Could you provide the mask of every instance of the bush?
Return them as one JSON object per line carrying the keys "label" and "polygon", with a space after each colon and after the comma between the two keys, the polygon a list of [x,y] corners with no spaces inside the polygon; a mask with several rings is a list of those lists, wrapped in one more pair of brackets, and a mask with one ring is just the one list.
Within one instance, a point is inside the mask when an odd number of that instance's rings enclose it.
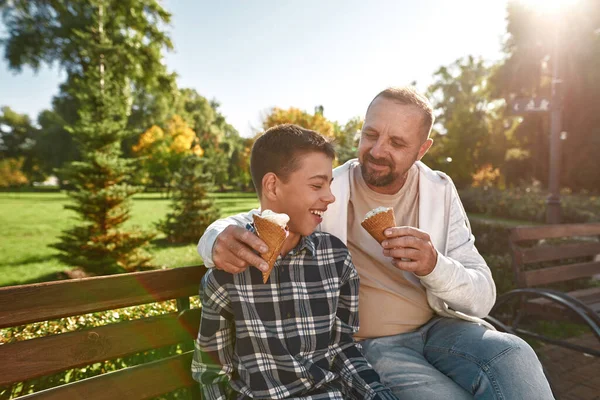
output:
{"label": "bush", "polygon": [[509,245],[509,234],[510,224],[494,221],[489,221],[473,218],[470,220],[472,231],[475,237],[475,243],[478,250],[483,256],[491,270],[496,286],[498,295],[516,288]]}
{"label": "bush", "polygon": [[[473,187],[460,190],[460,196],[467,213],[478,213],[501,218],[508,218],[528,221],[532,223],[545,223],[547,194],[534,188],[522,188],[502,190],[488,187],[478,188]],[[564,194],[561,198],[562,223],[573,223],[596,222],[600,221],[600,198],[595,196]]]}

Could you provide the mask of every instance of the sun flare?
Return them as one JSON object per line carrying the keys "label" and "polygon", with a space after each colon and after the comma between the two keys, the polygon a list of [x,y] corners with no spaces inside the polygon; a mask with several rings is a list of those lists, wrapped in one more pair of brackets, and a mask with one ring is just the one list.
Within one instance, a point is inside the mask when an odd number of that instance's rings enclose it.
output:
{"label": "sun flare", "polygon": [[575,6],[580,0],[515,0],[526,6],[539,11],[551,13],[556,12]]}

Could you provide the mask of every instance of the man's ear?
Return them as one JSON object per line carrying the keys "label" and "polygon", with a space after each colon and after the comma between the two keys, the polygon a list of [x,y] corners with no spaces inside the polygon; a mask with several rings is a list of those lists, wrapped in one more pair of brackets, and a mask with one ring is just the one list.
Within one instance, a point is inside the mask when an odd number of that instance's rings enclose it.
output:
{"label": "man's ear", "polygon": [[263,176],[262,183],[262,195],[267,199],[271,201],[275,201],[277,197],[277,177],[274,173],[270,172]]}
{"label": "man's ear", "polygon": [[422,158],[427,152],[429,150],[433,143],[433,139],[429,138],[427,138],[427,139],[421,146],[419,150],[417,161],[418,159],[418,161],[422,159]]}

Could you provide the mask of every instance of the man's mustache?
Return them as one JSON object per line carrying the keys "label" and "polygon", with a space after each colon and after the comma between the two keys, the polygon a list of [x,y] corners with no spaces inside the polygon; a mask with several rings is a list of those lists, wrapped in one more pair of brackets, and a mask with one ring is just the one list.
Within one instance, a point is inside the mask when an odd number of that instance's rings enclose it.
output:
{"label": "man's mustache", "polygon": [[385,159],[377,159],[371,156],[371,155],[367,153],[365,156],[365,161],[368,162],[378,165],[383,166],[387,166],[391,168],[393,167],[392,163],[389,160]]}

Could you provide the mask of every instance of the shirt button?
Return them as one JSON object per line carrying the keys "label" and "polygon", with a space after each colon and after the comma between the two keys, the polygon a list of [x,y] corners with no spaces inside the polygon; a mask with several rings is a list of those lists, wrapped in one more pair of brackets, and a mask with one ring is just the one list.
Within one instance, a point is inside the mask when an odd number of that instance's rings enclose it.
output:
{"label": "shirt button", "polygon": [[286,316],[288,318],[292,317],[291,316],[291,313],[288,312]]}

